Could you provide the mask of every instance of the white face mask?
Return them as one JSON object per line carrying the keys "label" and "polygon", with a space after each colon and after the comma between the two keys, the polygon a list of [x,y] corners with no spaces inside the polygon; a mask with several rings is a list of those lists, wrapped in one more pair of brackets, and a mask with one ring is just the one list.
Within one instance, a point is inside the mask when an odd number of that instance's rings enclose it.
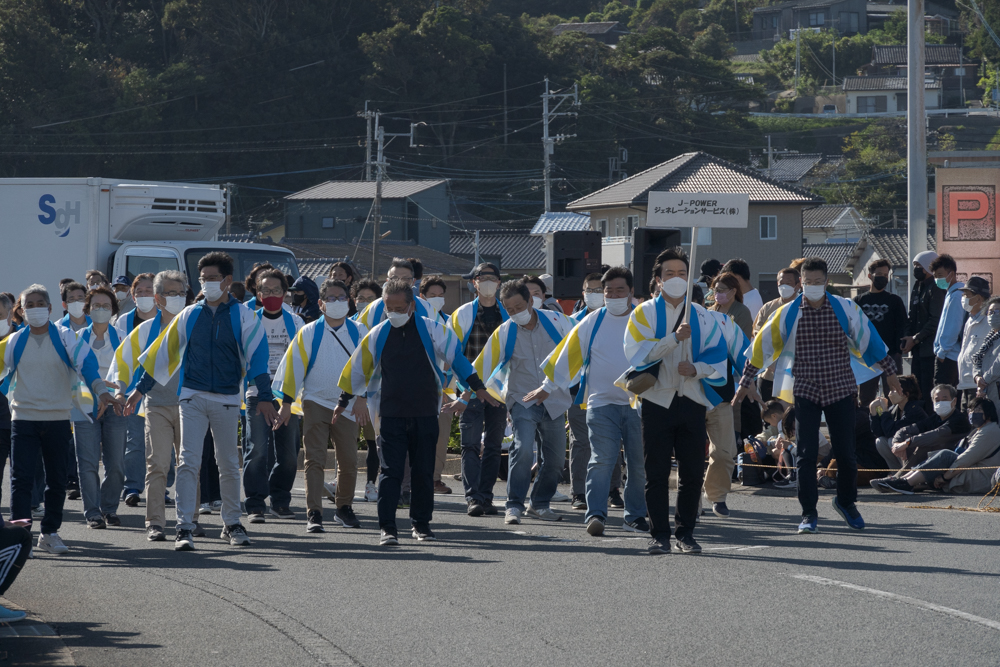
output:
{"label": "white face mask", "polygon": [[10,330],[10,323],[6,320],[0,320],[0,337],[6,336]]}
{"label": "white face mask", "polygon": [[603,294],[599,293],[586,293],[584,296],[584,300],[588,309],[593,310],[599,309],[605,305],[605,300]]}
{"label": "white face mask", "polygon": [[518,326],[526,326],[530,322],[531,318],[531,309],[526,309],[518,313],[510,315],[510,319]]}
{"label": "white face mask", "polygon": [[938,416],[943,417],[949,414],[952,410],[952,403],[949,399],[949,401],[934,401],[934,411]]}
{"label": "white face mask", "polygon": [[175,315],[182,311],[186,306],[186,297],[179,295],[177,296],[169,296],[165,297],[165,304],[164,309],[171,314]]}
{"label": "white face mask", "polygon": [[355,304],[358,312],[363,312],[371,302],[369,301],[356,300]]}
{"label": "white face mask", "polygon": [[626,297],[624,298],[610,298],[605,300],[608,312],[615,316],[619,316],[624,314],[628,311],[630,298]]}
{"label": "white face mask", "polygon": [[499,285],[494,281],[479,281],[477,290],[478,290],[479,295],[488,298],[493,297],[496,293]]}
{"label": "white face mask", "polygon": [[202,282],[202,291],[207,301],[212,302],[220,300],[223,295],[223,291],[221,287],[221,281]]}
{"label": "white face mask", "polygon": [[436,311],[441,311],[444,305],[445,301],[445,297],[431,297],[426,299]]}
{"label": "white face mask", "polygon": [[803,287],[803,294],[806,299],[812,301],[819,301],[824,297],[826,290],[826,284],[822,285],[807,285]]}
{"label": "white face mask", "polygon": [[345,318],[350,310],[349,302],[345,301],[338,301],[334,302],[325,302],[325,313],[328,318],[335,320],[339,320]]}
{"label": "white face mask", "polygon": [[94,309],[90,314],[92,321],[96,323],[103,324],[109,322],[112,316],[112,311],[109,309]]}
{"label": "white face mask", "polygon": [[135,299],[136,307],[140,312],[146,313],[152,310],[155,306],[155,302],[154,297],[138,297]]}
{"label": "white face mask", "polygon": [[83,316],[84,312],[85,302],[74,302],[67,305],[67,311],[73,318],[78,319]]}
{"label": "white face mask", "polygon": [[127,297],[128,293],[128,291],[116,291],[116,296],[119,302],[123,300]]}
{"label": "white face mask", "polygon": [[404,326],[410,320],[410,313],[405,313],[387,312],[386,315],[392,327],[397,328]]}
{"label": "white face mask", "polygon": [[28,308],[24,310],[25,319],[30,327],[40,327],[49,322],[49,308]]}
{"label": "white face mask", "polygon": [[779,294],[782,299],[789,299],[794,295],[796,291],[794,287],[786,284],[782,284],[778,286],[778,290]]}
{"label": "white face mask", "polygon": [[539,309],[543,306],[543,301],[540,297],[534,296],[532,298],[532,304],[535,309]]}
{"label": "white face mask", "polygon": [[672,298],[679,298],[685,296],[687,289],[687,283],[686,279],[678,277],[673,277],[662,283],[662,291],[668,296]]}
{"label": "white face mask", "polygon": [[973,307],[968,296],[962,296],[961,301],[962,308],[967,312],[972,312]]}

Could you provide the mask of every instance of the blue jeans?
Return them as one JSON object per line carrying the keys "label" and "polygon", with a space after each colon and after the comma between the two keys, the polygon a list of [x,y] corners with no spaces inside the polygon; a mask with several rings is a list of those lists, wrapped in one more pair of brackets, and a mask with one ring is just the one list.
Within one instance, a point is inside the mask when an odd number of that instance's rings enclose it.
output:
{"label": "blue jeans", "polygon": [[46,484],[44,500],[45,514],[41,522],[41,532],[48,534],[57,532],[61,524],[66,492],[69,444],[72,440],[69,420],[44,421],[12,420],[11,471],[11,520],[31,519],[31,494],[40,451],[44,461]]}
{"label": "blue jeans", "polygon": [[624,521],[632,521],[646,516],[646,505],[644,493],[645,477],[641,431],[641,421],[637,412],[628,405],[606,405],[586,410],[591,453],[587,471],[586,486],[587,520],[595,516],[603,519],[607,518],[607,507],[612,475],[623,444],[628,472],[624,488]]}
{"label": "blue jeans", "polygon": [[[287,424],[274,432],[257,410],[258,400],[252,397],[247,403],[246,416],[246,433],[243,470],[244,503],[247,514],[264,513],[266,509],[266,499],[270,497],[272,508],[289,507],[291,499],[290,493],[297,471],[297,458],[299,446],[299,418],[293,415]],[[269,453],[273,456],[273,465],[269,463]]]}
{"label": "blue jeans", "polygon": [[566,450],[565,413],[552,420],[543,405],[524,406],[519,401],[511,407],[510,414],[513,427],[513,442],[509,451],[509,467],[507,487],[507,508],[525,509],[524,501],[531,483],[531,471],[534,461],[534,447],[536,432],[542,436],[539,451],[540,464],[534,484],[531,488],[530,505],[536,509],[547,509],[561,479]]}
{"label": "blue jeans", "polygon": [[[485,504],[492,503],[493,497],[493,488],[497,478],[502,455],[502,442],[506,425],[506,410],[504,406],[495,407],[484,403],[472,395],[465,410],[459,417],[461,440],[461,475],[467,503],[475,500]],[[483,436],[485,430],[485,442]]]}
{"label": "blue jeans", "polygon": [[[127,418],[116,415],[109,407],[102,417],[91,422],[80,421],[73,424],[83,505],[85,518],[90,519],[117,512],[124,484],[124,459],[127,425]],[[103,457],[104,480],[99,479],[99,463]]]}
{"label": "blue jeans", "polygon": [[145,485],[145,419],[137,415],[131,415],[125,418],[127,423],[127,434],[125,448],[123,470],[124,468],[124,487],[125,493],[141,493]]}

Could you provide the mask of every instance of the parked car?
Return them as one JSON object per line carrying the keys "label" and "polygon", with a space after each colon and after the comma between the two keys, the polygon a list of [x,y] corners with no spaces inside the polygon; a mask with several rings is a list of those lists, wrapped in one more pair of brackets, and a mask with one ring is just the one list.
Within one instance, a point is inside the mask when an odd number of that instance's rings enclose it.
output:
{"label": "parked car", "polygon": [[835,104],[827,104],[822,106],[822,114],[834,114],[838,113],[837,108]]}

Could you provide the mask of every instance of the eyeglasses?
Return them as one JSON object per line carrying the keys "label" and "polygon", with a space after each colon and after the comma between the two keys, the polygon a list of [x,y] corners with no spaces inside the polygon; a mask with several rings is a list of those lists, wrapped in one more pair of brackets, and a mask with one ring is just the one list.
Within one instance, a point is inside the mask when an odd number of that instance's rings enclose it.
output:
{"label": "eyeglasses", "polygon": [[212,276],[208,276],[200,277],[200,283],[203,285],[209,282],[220,282],[224,280],[224,277],[220,275],[216,275]]}
{"label": "eyeglasses", "polygon": [[326,303],[346,302],[349,300],[347,296],[339,297],[335,297],[331,296],[324,299]]}
{"label": "eyeglasses", "polygon": [[475,278],[480,281],[499,282],[499,278],[493,274],[481,274]]}
{"label": "eyeglasses", "polygon": [[258,289],[258,295],[262,297],[278,296],[282,296],[284,293],[286,291],[280,288],[267,290],[263,289]]}
{"label": "eyeglasses", "polygon": [[601,294],[605,293],[603,288],[590,289],[588,288],[583,291],[587,294]]}
{"label": "eyeglasses", "polygon": [[112,307],[109,305],[104,305],[92,304],[90,308],[91,312],[98,310],[111,311]]}
{"label": "eyeglasses", "polygon": [[164,292],[160,294],[165,297],[170,297],[185,296],[187,292],[181,291],[171,291],[169,292]]}

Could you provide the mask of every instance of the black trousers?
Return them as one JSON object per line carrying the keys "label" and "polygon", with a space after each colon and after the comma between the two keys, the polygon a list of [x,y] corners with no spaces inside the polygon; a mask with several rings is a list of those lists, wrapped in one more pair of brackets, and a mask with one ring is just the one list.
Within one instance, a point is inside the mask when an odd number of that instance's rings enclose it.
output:
{"label": "black trousers", "polygon": [[763,401],[766,402],[773,398],[773,380],[761,379],[759,383],[759,392]]}
{"label": "black trousers", "polygon": [[413,524],[428,524],[432,518],[433,504],[433,479],[439,430],[438,415],[407,418],[381,416],[380,433],[377,440],[381,467],[378,482],[378,495],[377,510],[380,528],[396,529],[396,514],[407,457],[409,455],[411,490],[410,518]]}
{"label": "black trousers", "polygon": [[920,356],[913,350],[911,360],[911,370],[916,379],[921,392],[921,398],[926,402],[930,401],[930,395],[934,385],[934,371],[935,359],[933,355],[925,356]]}
{"label": "black trousers", "polygon": [[958,366],[956,360],[946,359],[943,360],[934,358],[934,385],[943,384],[947,384],[954,387],[958,384],[959,378]]}
{"label": "black trousers", "polygon": [[677,504],[675,515],[675,536],[680,537],[693,535],[704,478],[705,449],[707,438],[705,422],[706,407],[687,398],[675,395],[669,409],[647,400],[641,403],[641,429],[644,453],[644,464],[646,476],[645,495],[652,538],[666,540],[670,535],[669,498],[669,482],[672,466],[672,459],[676,459],[678,467]]}
{"label": "black trousers", "polygon": [[[886,373],[880,375],[860,385],[858,394],[859,398],[859,402],[861,406],[867,408],[876,397],[878,392],[879,382],[882,386],[883,394],[887,399],[890,390],[888,386]],[[902,374],[902,354],[891,355],[895,362],[898,374]]]}
{"label": "black trousers", "polygon": [[857,496],[857,469],[855,445],[855,397],[851,395],[825,406],[803,398],[795,397],[796,421],[795,427],[798,480],[798,495],[803,517],[816,517],[818,500],[817,473],[818,442],[821,414],[825,415],[830,434],[831,455],[837,462],[837,500],[842,507],[849,507],[855,503]]}
{"label": "black trousers", "polygon": [[31,534],[26,528],[11,526],[1,526],[0,531],[0,595],[3,595],[17,577],[28,557],[31,546]]}

